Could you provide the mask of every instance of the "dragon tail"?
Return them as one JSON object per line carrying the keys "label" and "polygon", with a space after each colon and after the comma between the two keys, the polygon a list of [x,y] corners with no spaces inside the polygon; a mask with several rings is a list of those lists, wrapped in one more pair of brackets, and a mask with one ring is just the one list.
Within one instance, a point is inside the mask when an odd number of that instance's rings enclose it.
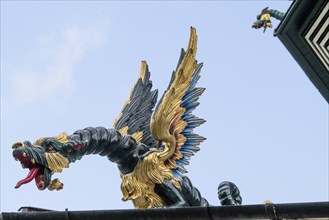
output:
{"label": "dragon tail", "polygon": [[240,196],[240,192],[237,186],[233,183],[228,181],[223,181],[225,182],[221,182],[218,187],[218,197],[220,201],[221,205],[241,205],[242,203],[242,197]]}
{"label": "dragon tail", "polygon": [[198,189],[192,185],[192,184],[188,177],[184,176],[181,181],[181,187],[182,193],[187,202],[190,206],[209,206],[209,204],[207,200],[201,196],[201,195]]}

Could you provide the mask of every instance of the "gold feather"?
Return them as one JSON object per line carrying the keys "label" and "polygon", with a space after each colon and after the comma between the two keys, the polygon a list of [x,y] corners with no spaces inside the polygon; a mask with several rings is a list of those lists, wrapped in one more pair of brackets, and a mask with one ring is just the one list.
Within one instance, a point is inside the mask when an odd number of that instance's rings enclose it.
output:
{"label": "gold feather", "polygon": [[[141,142],[141,141],[143,137],[143,132],[141,131],[137,132],[136,132],[131,135],[137,142]],[[121,134],[128,134],[128,126],[126,126],[118,130]]]}
{"label": "gold feather", "polygon": [[[68,134],[64,132],[63,132],[58,135],[54,137],[52,137],[52,138],[62,143],[66,143],[69,139],[68,138]],[[43,137],[38,139],[32,144],[35,145],[40,146],[42,143],[46,138],[47,137]]]}
{"label": "gold feather", "polygon": [[45,154],[48,165],[48,166],[52,171],[57,172],[62,172],[63,167],[64,168],[68,168],[69,167],[69,163],[68,159],[59,153],[47,153]]}
{"label": "gold feather", "polygon": [[141,142],[141,141],[143,138],[143,132],[141,131],[137,132],[135,132],[135,133],[131,135],[137,142]]}
{"label": "gold feather", "polygon": [[179,150],[181,146],[185,143],[186,139],[181,133],[187,125],[187,124],[182,118],[186,110],[185,108],[181,107],[182,99],[186,93],[191,83],[196,68],[197,62],[195,59],[197,48],[197,37],[195,28],[191,27],[190,37],[187,49],[181,62],[177,68],[173,79],[168,90],[165,93],[160,104],[159,105],[156,112],[151,116],[151,132],[155,139],[165,143],[165,147],[164,151],[158,153],[160,161],[166,161],[166,165],[171,169],[178,168],[175,161],[182,156]]}
{"label": "gold feather", "polygon": [[135,208],[150,208],[166,206],[166,202],[154,191],[155,184],[161,184],[165,179],[170,180],[180,190],[180,185],[178,181],[174,179],[174,177],[170,169],[165,166],[163,162],[159,161],[158,155],[154,153],[151,153],[142,160],[138,162],[133,172],[126,174],[121,174],[122,181],[121,188],[123,195],[122,201],[132,200]]}
{"label": "gold feather", "polygon": [[118,130],[121,134],[127,134],[128,132],[128,126],[126,126]]}

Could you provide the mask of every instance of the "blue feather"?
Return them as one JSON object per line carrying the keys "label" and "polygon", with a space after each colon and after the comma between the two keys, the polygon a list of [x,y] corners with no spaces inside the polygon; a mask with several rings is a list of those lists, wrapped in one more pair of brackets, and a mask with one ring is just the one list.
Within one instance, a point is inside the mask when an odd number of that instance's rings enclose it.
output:
{"label": "blue feather", "polygon": [[201,149],[198,146],[201,142],[205,140],[205,138],[193,133],[193,129],[199,126],[205,122],[205,120],[197,117],[191,114],[191,113],[199,104],[198,100],[200,96],[201,96],[205,89],[203,88],[197,88],[195,87],[197,83],[200,78],[199,74],[201,70],[203,63],[197,64],[196,69],[192,77],[191,83],[185,94],[182,99],[181,107],[186,108],[182,118],[187,124],[187,125],[181,133],[185,136],[186,140],[184,144],[180,150],[183,156],[182,158],[176,161],[177,169],[173,170],[172,171],[176,179],[181,179],[182,175],[187,172],[183,166],[189,164],[189,160],[191,156]]}

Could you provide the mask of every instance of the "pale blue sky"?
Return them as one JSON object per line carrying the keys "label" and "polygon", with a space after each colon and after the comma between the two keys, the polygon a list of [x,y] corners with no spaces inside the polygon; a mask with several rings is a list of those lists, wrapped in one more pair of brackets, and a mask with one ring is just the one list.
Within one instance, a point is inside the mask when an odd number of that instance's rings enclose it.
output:
{"label": "pale blue sky", "polygon": [[[176,66],[181,48],[187,46],[190,25],[196,27],[199,39],[197,59],[204,63],[199,86],[207,88],[200,100],[201,104],[194,113],[208,121],[196,131],[207,138],[187,168],[189,178],[211,204],[218,205],[217,186],[221,181],[230,180],[237,184],[240,189],[244,204],[259,204],[270,199],[275,203],[328,201],[328,105],[280,41],[273,36],[273,28],[264,33],[250,28],[260,10],[266,7],[286,11],[291,1],[192,1],[169,2],[69,1],[1,1],[1,212],[15,211],[22,206],[34,206],[56,210],[119,209],[132,208],[132,202],[121,202],[120,177],[116,165],[99,156],[87,156],[73,164],[61,174],[54,174],[65,184],[63,190],[58,192],[39,191],[33,182],[14,190],[15,183],[26,176],[28,171],[21,168],[20,164],[13,159],[11,146],[15,141],[32,140],[45,136],[54,136],[64,131],[70,134],[76,130],[89,126],[100,126],[111,127],[137,78],[141,59],[148,61],[154,88],[159,88],[160,96],[168,84],[172,71]],[[279,21],[273,20],[276,27]]]}

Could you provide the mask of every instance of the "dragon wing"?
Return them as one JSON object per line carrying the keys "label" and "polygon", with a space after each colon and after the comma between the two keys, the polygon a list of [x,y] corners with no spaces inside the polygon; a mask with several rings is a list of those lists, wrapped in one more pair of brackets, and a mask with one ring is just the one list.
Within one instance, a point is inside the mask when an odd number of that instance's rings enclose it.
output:
{"label": "dragon wing", "polygon": [[202,63],[198,64],[195,59],[197,42],[197,37],[195,28],[191,27],[190,39],[186,52],[182,49],[181,55],[176,69],[173,73],[169,86],[162,97],[153,114],[151,120],[151,131],[154,138],[165,145],[164,150],[158,153],[159,159],[170,169],[171,169],[176,179],[181,179],[183,173],[187,173],[183,165],[187,165],[189,160],[192,155],[199,150],[198,146],[205,138],[193,133],[193,129],[205,122],[205,120],[198,118],[190,113],[200,104],[197,101],[205,89],[195,87],[197,82],[200,77],[199,73],[200,73],[202,67]]}
{"label": "dragon wing", "polygon": [[113,127],[118,130],[123,134],[129,134],[133,136],[137,140],[135,141],[141,142],[150,147],[157,145],[157,143],[151,134],[150,129],[150,120],[152,112],[157,100],[158,90],[152,90],[152,81],[150,81],[150,73],[146,61],[142,61],[138,80],[134,85],[131,92],[130,96],[124,105],[119,116],[115,120]]}

